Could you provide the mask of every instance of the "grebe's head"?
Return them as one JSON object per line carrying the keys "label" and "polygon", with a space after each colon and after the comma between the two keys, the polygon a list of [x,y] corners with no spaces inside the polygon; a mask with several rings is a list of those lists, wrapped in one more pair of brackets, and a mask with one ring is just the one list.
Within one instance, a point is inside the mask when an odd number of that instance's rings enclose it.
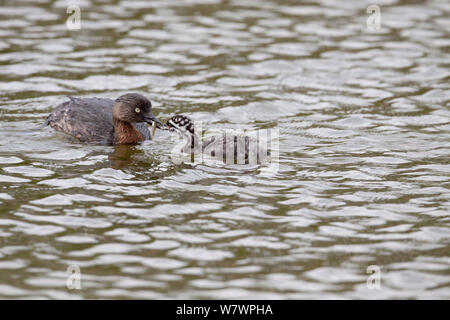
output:
{"label": "grebe's head", "polygon": [[182,115],[175,115],[166,122],[166,125],[170,132],[176,132],[182,135],[189,135],[194,136],[194,125],[192,121],[189,117]]}
{"label": "grebe's head", "polygon": [[135,93],[128,93],[121,96],[114,101],[113,112],[113,118],[121,121],[130,123],[141,122],[146,122],[150,124],[156,123],[157,127],[161,129],[166,129],[162,123],[152,114],[152,105],[150,101],[142,95]]}

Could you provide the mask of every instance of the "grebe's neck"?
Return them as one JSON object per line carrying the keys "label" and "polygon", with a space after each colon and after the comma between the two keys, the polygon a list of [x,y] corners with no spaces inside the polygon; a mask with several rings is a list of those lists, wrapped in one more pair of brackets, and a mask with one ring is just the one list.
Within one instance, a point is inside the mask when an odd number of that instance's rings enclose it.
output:
{"label": "grebe's neck", "polygon": [[140,142],[145,140],[142,135],[136,128],[133,124],[119,120],[115,118],[113,119],[114,125],[114,144],[137,144]]}
{"label": "grebe's neck", "polygon": [[196,150],[200,148],[201,148],[202,142],[200,138],[197,134],[187,131],[186,131],[182,133],[182,137],[187,140],[186,141],[185,148],[188,149],[192,148],[192,149]]}

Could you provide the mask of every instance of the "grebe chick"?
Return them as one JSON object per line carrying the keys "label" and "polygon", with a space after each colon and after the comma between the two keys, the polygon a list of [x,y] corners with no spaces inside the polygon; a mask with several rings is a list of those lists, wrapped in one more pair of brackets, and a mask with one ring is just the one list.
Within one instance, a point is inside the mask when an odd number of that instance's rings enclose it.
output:
{"label": "grebe chick", "polygon": [[[267,146],[267,141],[260,140],[254,135],[231,134],[231,136],[225,137],[225,132],[220,132],[211,136],[209,135],[201,139],[195,131],[194,123],[189,117],[182,115],[175,115],[165,123],[170,132],[175,132],[186,140],[180,151],[185,154],[190,154],[201,153],[213,159],[220,160],[228,163],[226,158],[232,156],[231,163],[248,164],[259,164],[267,160],[270,155]],[[242,143],[241,148],[238,148],[238,140]]]}
{"label": "grebe chick", "polygon": [[164,125],[152,114],[152,106],[150,101],[142,95],[135,93],[127,93],[114,100],[102,98],[81,98],[69,97],[70,101],[65,102],[56,107],[46,120],[45,125],[49,125],[56,130],[63,132],[76,138],[82,143],[110,145],[121,144],[136,144],[146,140],[152,139],[152,134],[148,129],[144,121],[150,124],[155,123],[158,128],[165,129]]}

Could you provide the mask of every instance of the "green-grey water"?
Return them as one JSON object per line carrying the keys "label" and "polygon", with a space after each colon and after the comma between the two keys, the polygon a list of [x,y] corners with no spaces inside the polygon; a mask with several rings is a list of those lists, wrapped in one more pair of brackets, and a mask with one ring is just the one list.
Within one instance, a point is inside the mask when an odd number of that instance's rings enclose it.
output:
{"label": "green-grey water", "polygon": [[[450,165],[449,56],[450,4],[446,1],[415,1],[389,0],[375,1],[381,11],[381,29],[372,31],[367,25],[369,1],[314,0],[310,1],[202,0],[176,1],[13,1],[0,1],[0,298],[120,298],[163,299],[167,298],[272,299],[348,298],[353,299],[403,298],[412,299],[450,299],[449,190]],[[214,128],[278,129],[280,133],[280,156],[278,173],[266,175],[262,167],[251,168],[211,165],[175,165],[169,154],[174,144],[167,132],[158,131],[155,139],[138,146],[103,147],[78,144],[49,128],[37,129],[53,109],[68,96],[115,98],[126,92],[139,92],[152,100],[157,117],[164,120],[179,112]],[[68,30],[66,8],[73,3],[81,8],[81,30]],[[81,290],[67,288],[68,266],[81,268]],[[380,289],[367,286],[368,266],[380,267]]]}

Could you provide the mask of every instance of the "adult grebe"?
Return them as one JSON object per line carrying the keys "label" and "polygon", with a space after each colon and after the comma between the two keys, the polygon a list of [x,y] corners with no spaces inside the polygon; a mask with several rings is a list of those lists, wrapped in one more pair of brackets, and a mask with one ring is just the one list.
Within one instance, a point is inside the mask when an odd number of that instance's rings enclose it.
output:
{"label": "adult grebe", "polygon": [[45,124],[50,126],[56,130],[70,135],[76,138],[83,143],[112,145],[117,144],[136,144],[148,139],[152,139],[152,134],[148,129],[144,122],[151,123],[155,123],[158,128],[165,129],[165,126],[151,113],[152,106],[150,101],[142,95],[135,93],[128,93],[121,96],[114,101],[110,99],[100,98],[81,98],[69,97],[70,101],[65,102],[56,107],[46,120]]}

